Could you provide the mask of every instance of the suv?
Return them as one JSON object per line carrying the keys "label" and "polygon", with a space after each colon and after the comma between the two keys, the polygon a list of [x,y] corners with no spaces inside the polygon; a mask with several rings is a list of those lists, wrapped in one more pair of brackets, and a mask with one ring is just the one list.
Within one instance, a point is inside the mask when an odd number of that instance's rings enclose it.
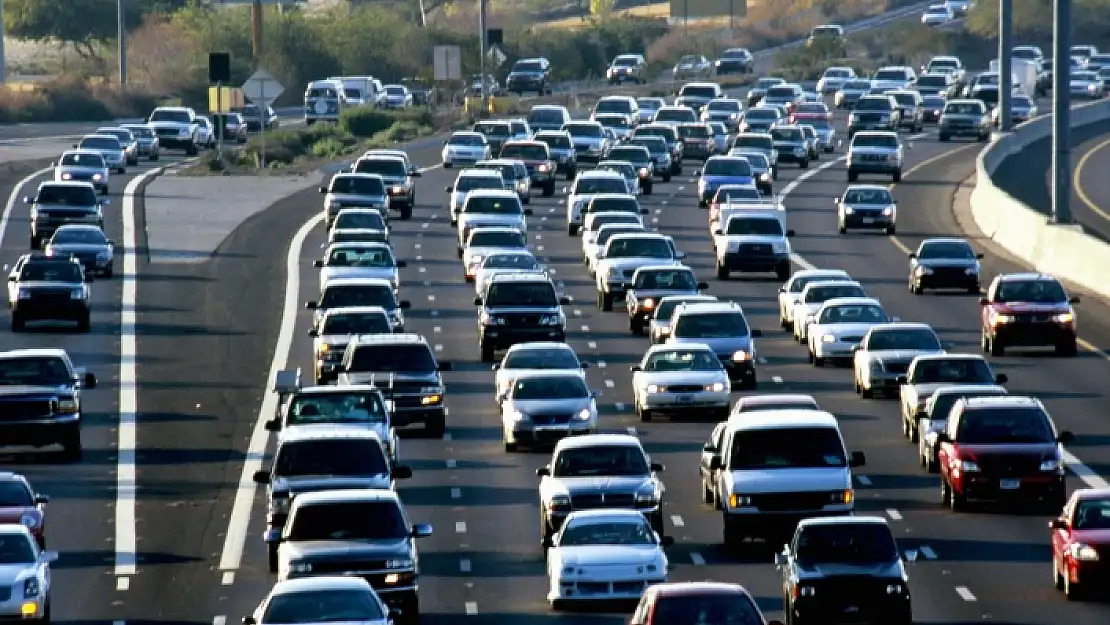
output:
{"label": "suv", "polygon": [[56,443],[61,446],[64,458],[71,461],[80,460],[82,453],[80,426],[83,391],[97,388],[97,378],[83,368],[74,366],[67,352],[59,347],[0,351],[0,376],[6,383],[0,387],[0,409],[6,416],[0,424],[0,445],[29,445],[41,447]]}
{"label": "suv", "polygon": [[844,517],[853,514],[855,501],[851,469],[864,466],[865,458],[862,452],[847,453],[836,417],[827,412],[809,409],[784,409],[752,412],[743,418],[728,421],[718,447],[705,449],[712,454],[709,467],[718,474],[713,486],[715,500],[720,502],[723,525],[723,542],[726,549],[736,551],[743,546],[745,538],[766,538],[768,543],[792,534],[801,520],[822,517]]}
{"label": "suv", "polygon": [[777,158],[776,164],[791,162],[797,163],[798,167],[802,169],[808,168],[810,157],[809,143],[801,127],[794,125],[772,127],[769,132]]}
{"label": "suv", "polygon": [[596,509],[634,509],[642,512],[658,535],[664,536],[663,496],[666,489],[657,474],[664,471],[663,465],[651,462],[637,437],[626,434],[589,434],[562,439],[556,444],[549,464],[535,471],[540,480],[539,487],[541,544],[545,552],[566,518],[573,511]]}
{"label": "suv", "polygon": [[493,362],[497,349],[506,349],[516,344],[537,341],[565,342],[566,318],[560,306],[570,304],[569,298],[557,296],[555,286],[548,275],[543,273],[492,274],[482,296],[474,298],[474,304],[480,307],[478,317],[479,350],[482,362]]}
{"label": "suv", "polygon": [[531,109],[526,121],[531,128],[537,133],[545,131],[558,131],[567,123],[573,119],[565,106],[557,105],[534,105]]}
{"label": "suv", "polygon": [[419,559],[414,539],[432,535],[432,526],[425,524],[411,524],[399,496],[394,491],[353,489],[349,490],[328,490],[304,494],[293,499],[287,522],[280,531],[266,531],[265,540],[268,545],[276,545],[279,580],[326,575],[356,574],[370,583],[383,603],[398,610],[404,617],[417,623],[419,616],[418,582],[419,578]]}
{"label": "suv", "polygon": [[524,163],[531,181],[531,186],[540,187],[543,197],[552,197],[555,191],[556,164],[552,159],[549,147],[544,142],[535,140],[514,140],[505,143],[502,147],[500,157],[502,159],[509,159]]}
{"label": "suv", "polygon": [[710,82],[692,82],[684,85],[679,91],[675,100],[675,105],[692,109],[696,115],[700,115],[707,103],[715,99],[724,97],[724,92],[719,84]]}
{"label": "suv", "polygon": [[853,351],[853,384],[855,392],[865,399],[871,399],[880,394],[898,389],[898,378],[907,373],[911,362],[919,355],[943,353],[945,349],[932,327],[924,323],[892,322],[872,326]]}
{"label": "suv", "polygon": [[318,187],[319,192],[325,196],[324,205],[325,229],[330,230],[335,219],[343,208],[372,208],[384,213],[390,209],[390,199],[384,179],[380,175],[342,172],[334,175],[328,185]]}
{"label": "suv", "polygon": [[623,175],[618,172],[607,170],[592,170],[584,173],[576,178],[568,194],[567,202],[567,231],[570,236],[576,236],[582,227],[585,210],[593,196],[600,194],[613,194],[626,195],[635,200],[635,196],[628,194],[628,185]]}
{"label": "suv", "polygon": [[740,305],[734,302],[694,302],[680,304],[675,308],[670,321],[670,331],[666,342],[674,344],[691,343],[708,345],[717,355],[735,388],[754,390],[758,385],[755,367],[756,357],[756,347],[753,339],[762,335],[760,330],[751,328]]}
{"label": "suv", "polygon": [[577,162],[581,163],[586,162],[596,164],[606,157],[611,146],[611,142],[605,131],[604,127],[598,122],[590,121],[573,121],[564,125],[562,130],[570,136],[575,150]]}
{"label": "suv", "polygon": [[8,299],[11,312],[11,332],[22,332],[30,321],[46,320],[75,322],[79,332],[86,333],[91,329],[90,283],[94,280],[87,275],[79,261],[72,257],[48,256],[40,253],[24,254],[17,260],[8,277]]}
{"label": "suv", "polygon": [[983,101],[976,99],[961,99],[948,101],[941,112],[938,123],[938,140],[947,142],[951,137],[972,136],[981,141],[989,140],[991,129],[990,113]]}
{"label": "suv", "polygon": [[846,156],[847,165],[847,181],[851,183],[856,181],[861,173],[891,175],[892,182],[896,183],[901,182],[904,159],[903,145],[895,131],[874,132],[868,131],[856,133],[853,137]]}
{"label": "suv", "polygon": [[[381,440],[374,431],[337,425],[332,427],[324,426],[290,427],[279,435],[270,470],[257,470],[252,477],[255,483],[268,486],[267,532],[280,533],[287,519],[293,499],[312,492],[357,489],[373,489],[394,490],[394,479],[406,479],[412,476],[411,468],[394,465],[388,458]],[[268,563],[270,572],[279,572],[278,543],[269,543],[268,548]],[[304,411],[314,403],[300,403],[298,409]],[[380,392],[372,391],[377,395],[379,411],[381,407]]]}
{"label": "suv", "polygon": [[160,147],[164,149],[182,149],[187,156],[196,156],[199,150],[199,129],[194,109],[186,107],[160,107],[153,110],[147,121],[147,125],[153,130],[158,139]]}
{"label": "suv", "polygon": [[423,336],[415,334],[353,336],[344,354],[337,382],[340,386],[370,384],[378,386],[392,404],[391,415],[394,426],[401,427],[416,423],[424,423],[426,435],[441,438],[445,430],[448,410],[444,403],[445,389],[441,373],[452,369],[451,362],[437,362],[432,349]]}
{"label": "suv", "polygon": [[901,554],[886,519],[878,516],[856,516],[806,519],[800,522],[789,545],[775,557],[775,564],[781,570],[783,606],[789,622],[831,622],[845,614],[851,614],[853,620],[866,618],[870,622],[895,623],[913,623],[909,576],[904,562],[916,560],[916,553]]}
{"label": "suv", "polygon": [[550,62],[545,58],[519,59],[511,69],[506,80],[506,91],[517,93],[521,97],[526,92],[535,92],[537,96],[552,95],[552,90],[550,83]]}
{"label": "suv", "polygon": [[555,162],[556,173],[563,173],[566,180],[572,180],[576,177],[578,169],[575,146],[570,135],[561,129],[563,124],[560,124],[559,128],[552,130],[543,130],[536,133],[533,137],[535,141],[547,144],[551,160]]}
{"label": "suv", "polygon": [[1024,503],[1034,501],[1051,515],[1062,509],[1067,499],[1066,471],[1060,444],[1072,442],[1073,434],[1067,431],[1059,432],[1041,401],[1031,397],[995,396],[959,399],[950,411],[946,429],[938,434],[939,447],[937,455],[940,470],[942,504],[956,511],[966,510],[969,500],[1002,501]]}
{"label": "suv", "polygon": [[455,227],[458,223],[459,215],[463,209],[465,201],[471,193],[479,190],[484,191],[499,192],[504,191],[506,185],[503,177],[499,169],[465,169],[460,171],[453,185],[445,187],[445,192],[449,193],[448,208],[450,226]]}
{"label": "suv", "polygon": [[857,132],[870,130],[883,131],[896,131],[901,125],[900,115],[901,111],[896,100],[891,95],[867,95],[858,99],[852,111],[848,117],[848,137],[852,139]]}
{"label": "suv", "polygon": [[1073,305],[1080,303],[1078,296],[1069,296],[1061,283],[1054,277],[1044,274],[1019,273],[997,275],[987,290],[987,296],[981,299],[981,345],[984,352],[996,356],[1003,356],[1007,347],[1049,346],[1054,348],[1057,355],[1071,357],[1077,356],[1077,320]]}
{"label": "suv", "polygon": [[377,306],[382,308],[388,313],[393,331],[403,331],[405,321],[401,311],[409,308],[411,304],[406,300],[397,300],[393,282],[389,279],[364,277],[346,277],[340,276],[321,283],[319,300],[305,302],[305,309],[313,311],[313,327],[318,327],[327,310],[355,306]]}
{"label": "suv", "polygon": [[396,157],[373,156],[360,158],[351,168],[352,173],[379,175],[386,186],[390,200],[388,208],[399,211],[402,220],[410,219],[416,202],[415,179],[423,174],[418,170],[410,170],[404,159]]}
{"label": "suv", "polygon": [[693,270],[686,266],[669,264],[658,266],[643,266],[636,269],[626,293],[626,308],[629,318],[629,328],[632,333],[639,336],[645,335],[650,324],[655,307],[663,297],[674,295],[697,295],[700,291],[708,289],[708,283],[699,282]]}
{"label": "suv", "polygon": [[317,384],[327,384],[335,379],[347,345],[353,336],[368,334],[391,334],[393,329],[388,312],[380,306],[352,306],[326,310],[317,323],[308,333],[313,340],[313,352],[315,356],[314,377]]}
{"label": "suv", "polygon": [[973,354],[941,353],[917,355],[911,362],[906,374],[898,377],[902,433],[914,441],[920,420],[926,417],[926,407],[929,399],[936,390],[943,387],[956,385],[967,386],[986,386],[1003,385],[1009,380],[1005,374],[995,374],[987,361],[981,356]]}
{"label": "suv", "polygon": [[647,150],[652,164],[651,176],[659,176],[664,183],[670,182],[673,169],[673,161],[666,141],[663,137],[653,136],[646,136],[638,137],[634,136],[630,139],[615,149],[620,150],[627,147],[640,147]]}
{"label": "suv", "polygon": [[532,209],[524,207],[516,191],[479,189],[467,194],[457,220],[456,252],[459,258],[463,257],[464,249],[471,231],[480,227],[512,228],[527,233],[527,216],[532,215]]}
{"label": "suv", "polygon": [[591,119],[597,121],[597,116],[602,115],[606,115],[619,116],[627,119],[634,125],[636,124],[640,114],[639,104],[635,98],[630,96],[613,95],[600,97],[592,110]]}
{"label": "suv", "polygon": [[665,140],[670,156],[670,174],[681,176],[684,144],[676,129],[670,124],[652,123],[638,127],[633,135],[633,139],[644,137],[657,136]]}
{"label": "suv", "polygon": [[922,95],[916,91],[907,89],[887,92],[895,101],[899,107],[899,127],[907,129],[913,133],[922,133],[924,125],[924,111]]}
{"label": "suv", "polygon": [[614,58],[606,73],[609,84],[616,85],[625,82],[631,82],[637,84],[642,84],[646,82],[646,78],[643,75],[646,69],[646,60],[642,54],[623,54]]}
{"label": "suv", "polygon": [[94,185],[89,182],[61,181],[47,181],[39,184],[35,197],[24,196],[23,203],[31,206],[30,223],[30,247],[35,250],[40,249],[43,243],[51,238],[55,231],[60,227],[67,224],[88,224],[95,225],[103,229],[103,206],[110,204],[110,199],[99,199]]}
{"label": "suv", "polygon": [[614,302],[624,298],[626,289],[633,279],[636,271],[642,266],[672,264],[677,266],[679,260],[685,258],[685,253],[677,251],[671,238],[657,233],[640,232],[640,233],[619,234],[610,238],[599,255],[595,266],[597,299],[598,309],[607,312],[612,310]]}
{"label": "suv", "polygon": [[774,272],[779,280],[784,281],[791,277],[791,249],[788,238],[794,236],[794,230],[783,230],[782,217],[776,208],[758,209],[738,210],[726,215],[726,220],[713,233],[716,275],[719,280],[729,280],[733,271],[746,272]]}

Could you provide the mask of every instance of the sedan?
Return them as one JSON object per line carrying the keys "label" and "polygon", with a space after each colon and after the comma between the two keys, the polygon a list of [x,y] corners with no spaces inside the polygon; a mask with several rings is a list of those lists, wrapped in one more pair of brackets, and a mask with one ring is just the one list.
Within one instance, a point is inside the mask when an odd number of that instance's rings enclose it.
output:
{"label": "sedan", "polygon": [[242,619],[243,625],[301,625],[328,624],[340,621],[365,625],[392,625],[394,613],[387,608],[369,582],[360,577],[320,575],[295,579],[283,580],[276,583],[252,614]]}
{"label": "sedan", "polygon": [[687,414],[706,414],[716,419],[722,419],[728,414],[731,385],[728,374],[713,350],[707,345],[695,343],[683,343],[679,345],[669,344],[652,345],[639,365],[632,365],[635,409],[641,420],[648,423],[656,413]]}
{"label": "sedan", "polygon": [[508,350],[500,363],[493,364],[492,368],[495,372],[495,395],[499,395],[507,390],[518,374],[531,371],[565,371],[578,372],[585,380],[585,371],[590,365],[581,361],[572,347],[564,343],[546,342],[530,342],[513,345]]}
{"label": "sedan", "polygon": [[887,187],[878,185],[860,185],[855,184],[848,186],[842,197],[834,201],[837,208],[837,232],[844,235],[850,229],[859,229],[880,230],[889,235],[896,234],[897,206],[892,195]]}
{"label": "sedan", "polygon": [[598,412],[596,402],[601,393],[589,389],[581,371],[550,371],[519,371],[507,388],[498,395],[502,425],[504,450],[508,452],[515,452],[520,445],[536,446],[556,443],[564,437],[596,433],[598,425]]}
{"label": "sedan", "polygon": [[816,367],[822,367],[826,362],[834,360],[849,361],[871,327],[881,324],[899,320],[888,315],[876,299],[860,297],[848,297],[827,300],[816,313],[814,323],[810,326],[807,336],[809,347],[809,361]]}
{"label": "sedan", "polygon": [[59,227],[47,243],[45,252],[49,255],[63,256],[70,255],[78,260],[86,272],[100,275],[106,278],[112,278],[114,270],[113,266],[114,242],[108,239],[99,226],[90,224],[67,224]]}
{"label": "sedan", "polygon": [[1063,591],[1069,599],[1100,595],[1098,579],[1104,579],[1106,565],[1099,555],[1110,551],[1110,489],[1096,489],[1084,488],[1076,490],[1058,517],[1050,522],[1054,583],[1056,588]]}
{"label": "sedan", "polygon": [[689,77],[704,76],[710,73],[712,66],[711,62],[702,55],[684,55],[672,69],[672,74],[676,79]]}
{"label": "sedan", "polygon": [[8,472],[0,474],[0,524],[14,524],[18,523],[26,526],[34,537],[40,549],[45,547],[44,531],[45,527],[45,506],[49,501],[49,497],[35,492],[31,485],[23,475]]}
{"label": "sedan", "polygon": [[58,552],[41,550],[31,530],[22,524],[0,524],[0,568],[9,585],[5,588],[7,600],[0,602],[0,619],[15,621],[50,623],[50,603],[52,592],[50,565],[58,559]]}
{"label": "sedan", "polygon": [[496,250],[488,253],[474,271],[473,278],[475,286],[475,295],[480,297],[484,293],[491,278],[495,275],[511,273],[536,273],[544,270],[532,253],[526,250]]}
{"label": "sedan", "polygon": [[54,165],[54,181],[90,181],[103,195],[109,194],[109,187],[110,171],[103,157],[99,152],[76,150],[71,150],[63,153],[61,157]]}
{"label": "sedan", "polygon": [[927,289],[956,289],[965,290],[969,293],[979,293],[981,287],[980,276],[980,261],[984,256],[980,253],[976,253],[968,241],[956,238],[932,238],[923,240],[916,251],[909,254],[909,290],[916,295],[922,294]]}

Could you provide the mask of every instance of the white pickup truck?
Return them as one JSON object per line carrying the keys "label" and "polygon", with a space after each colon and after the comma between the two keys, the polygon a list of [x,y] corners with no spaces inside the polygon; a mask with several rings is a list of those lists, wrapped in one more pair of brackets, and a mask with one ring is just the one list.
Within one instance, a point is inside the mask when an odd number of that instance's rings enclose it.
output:
{"label": "white pickup truck", "polygon": [[773,272],[781,282],[787,280],[791,273],[791,248],[787,239],[794,235],[794,231],[785,229],[785,212],[775,208],[765,209],[747,209],[735,212],[722,219],[721,224],[713,233],[713,238],[717,279],[728,280],[732,272]]}

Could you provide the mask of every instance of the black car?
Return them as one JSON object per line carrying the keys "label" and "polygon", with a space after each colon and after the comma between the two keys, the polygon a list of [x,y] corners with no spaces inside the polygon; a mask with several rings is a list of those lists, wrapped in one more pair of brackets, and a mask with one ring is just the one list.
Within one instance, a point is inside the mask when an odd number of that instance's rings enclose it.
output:
{"label": "black car", "polygon": [[717,76],[721,76],[731,74],[749,74],[753,72],[754,66],[754,58],[747,48],[734,48],[725,50],[721,55],[714,63],[714,70]]}
{"label": "black car", "polygon": [[110,204],[110,200],[98,198],[95,186],[88,182],[58,181],[48,181],[40,184],[34,196],[25,196],[22,201],[31,207],[29,246],[33,250],[39,249],[45,241],[50,239],[56,230],[65,224],[93,224],[103,229],[103,206]]}
{"label": "black car", "polygon": [[91,327],[90,319],[91,313],[89,283],[93,281],[91,276],[87,276],[80,262],[75,258],[32,253],[19,258],[8,276],[8,296],[11,313],[11,331],[16,332],[24,331],[27,323],[42,320],[75,322],[79,332],[88,332]]}
{"label": "black car", "polygon": [[258,132],[264,128],[268,130],[276,128],[279,126],[278,116],[272,107],[268,106],[261,109],[256,105],[252,104],[248,104],[238,111],[244,121],[248,132]]}
{"label": "black car", "polygon": [[654,162],[650,153],[647,148],[636,145],[625,144],[616,146],[610,150],[608,158],[614,161],[625,161],[630,163],[636,168],[640,184],[640,188],[644,195],[651,195],[653,191]]}
{"label": "black car", "polygon": [[479,349],[482,362],[490,362],[494,360],[496,350],[509,348],[518,343],[541,341],[564,342],[566,319],[560,307],[570,303],[568,298],[557,296],[554,284],[546,274],[517,274],[494,274],[487,285],[483,296],[474,298],[475,305],[480,307],[479,316]]}
{"label": "black car", "polygon": [[506,80],[506,87],[507,91],[523,96],[525,92],[533,92],[539,95],[550,95],[552,91],[550,83],[550,64],[546,58],[519,59],[511,69]]}
{"label": "black car", "polygon": [[638,336],[645,335],[658,302],[664,297],[674,295],[695,295],[709,287],[707,283],[698,281],[694,271],[688,267],[668,265],[669,266],[644,266],[635,271],[632,283],[626,292],[626,308],[629,318],[629,331]]}
{"label": "black car", "polygon": [[865,622],[886,625],[908,625],[912,623],[911,598],[904,559],[916,559],[916,553],[901,554],[889,527],[883,517],[845,516],[806,519],[800,522],[789,545],[774,558],[782,576],[783,604],[789,623]]}
{"label": "black car", "polygon": [[967,240],[955,238],[933,238],[922,241],[916,252],[909,254],[909,290],[915,294],[920,294],[929,289],[956,289],[965,290],[970,293],[980,293],[980,260],[985,256],[981,253],[976,253]]}
{"label": "black car", "polygon": [[0,377],[4,382],[0,387],[0,445],[28,445],[38,447],[59,443],[67,460],[79,460],[82,454],[81,433],[81,391],[95,389],[98,381],[93,374],[74,366],[65,350],[57,348],[16,350],[0,352]]}

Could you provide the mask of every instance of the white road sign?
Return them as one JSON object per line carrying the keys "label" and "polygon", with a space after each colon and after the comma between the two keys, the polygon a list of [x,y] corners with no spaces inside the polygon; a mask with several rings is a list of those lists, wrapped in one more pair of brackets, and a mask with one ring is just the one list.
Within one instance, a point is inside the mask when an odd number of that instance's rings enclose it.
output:
{"label": "white road sign", "polygon": [[502,65],[507,59],[506,55],[496,46],[491,46],[487,53],[487,57],[494,62],[496,66]]}
{"label": "white road sign", "polygon": [[270,73],[263,69],[258,69],[242,86],[243,96],[261,107],[268,106],[283,93],[284,87]]}

